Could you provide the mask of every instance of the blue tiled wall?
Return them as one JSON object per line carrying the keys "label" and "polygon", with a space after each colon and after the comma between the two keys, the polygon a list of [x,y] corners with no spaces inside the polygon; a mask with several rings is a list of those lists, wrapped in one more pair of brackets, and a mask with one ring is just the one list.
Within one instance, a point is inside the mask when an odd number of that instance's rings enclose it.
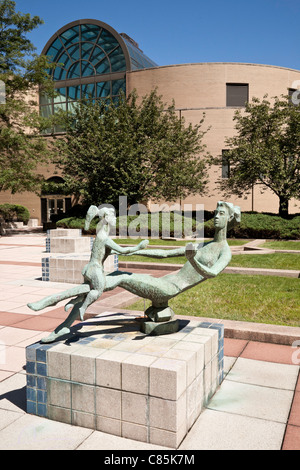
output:
{"label": "blue tiled wall", "polygon": [[26,366],[27,384],[26,389],[27,411],[29,413],[44,417],[47,417],[47,356],[46,352],[55,344],[44,345],[40,343],[36,343],[26,348]]}

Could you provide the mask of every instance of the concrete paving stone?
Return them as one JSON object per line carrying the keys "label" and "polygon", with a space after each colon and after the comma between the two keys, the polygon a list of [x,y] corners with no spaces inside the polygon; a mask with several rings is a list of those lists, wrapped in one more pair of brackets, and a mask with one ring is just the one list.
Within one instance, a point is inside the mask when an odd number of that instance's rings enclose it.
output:
{"label": "concrete paving stone", "polygon": [[[0,370],[0,382],[6,380],[6,379],[14,374],[14,372],[8,371],[4,371]],[[1,356],[1,352],[0,354]]]}
{"label": "concrete paving stone", "polygon": [[0,311],[0,325],[5,326],[9,326],[14,325],[19,322],[24,321],[22,320],[28,319],[28,315],[24,315],[17,313],[10,312]]}
{"label": "concrete paving stone", "polygon": [[37,342],[41,339],[47,335],[47,332],[45,335],[45,332],[37,332],[39,333],[17,344],[18,347],[23,347],[25,348],[30,345]]}
{"label": "concrete paving stone", "polygon": [[237,357],[241,354],[248,342],[247,340],[236,339],[228,338],[224,338],[224,354],[228,356]]}
{"label": "concrete paving stone", "polygon": [[8,326],[0,330],[0,339],[1,343],[6,345],[7,346],[17,345],[21,342],[30,338],[32,338],[40,333],[40,331],[31,329],[23,329],[10,327]]}
{"label": "concrete paving stone", "polygon": [[300,373],[299,375],[296,387],[296,391],[300,391]]}
{"label": "concrete paving stone", "polygon": [[29,415],[24,415],[17,420],[13,422],[4,429],[0,431],[0,449],[15,450],[72,450],[77,448],[87,437],[91,435],[92,430],[83,427],[73,426],[63,423],[44,419],[37,416]]}
{"label": "concrete paving stone", "polygon": [[[34,316],[29,318],[28,318],[18,323],[18,327],[13,329],[15,329],[15,330],[19,329],[20,331],[25,331],[29,330],[36,331],[36,334],[41,331],[47,331],[51,332],[52,331],[61,323],[61,319],[53,317],[54,318],[43,316]],[[21,328],[24,328],[24,330],[21,330]]]}
{"label": "concrete paving stone", "polygon": [[265,343],[249,341],[247,345],[243,351],[241,357],[259,360],[272,362],[279,363],[292,364],[293,354],[295,350],[290,346],[277,344]]}
{"label": "concrete paving stone", "polygon": [[293,402],[290,414],[288,423],[291,425],[300,426],[300,392],[298,391],[295,392],[295,393]]}
{"label": "concrete paving stone", "polygon": [[263,386],[235,382],[225,379],[220,388],[213,397],[206,408],[242,415],[280,422],[286,423],[289,413],[293,397],[293,391],[277,389]]}
{"label": "concrete paving stone", "polygon": [[290,390],[294,390],[297,381],[299,370],[299,366],[273,363],[242,358],[241,357],[236,360],[233,368],[231,369],[226,378],[233,381],[281,389]]}
{"label": "concrete paving stone", "polygon": [[232,357],[224,356],[224,375],[228,374],[228,373],[231,369],[235,363],[237,359],[236,357]]}
{"label": "concrete paving stone", "polygon": [[32,310],[26,305],[19,305],[19,306],[9,310],[10,312],[14,313],[18,313],[31,316],[37,316],[41,313],[39,312],[35,312]]}
{"label": "concrete paving stone", "polygon": [[286,431],[284,441],[282,446],[282,450],[298,450],[299,452],[300,446],[300,427],[291,425],[288,425]]}
{"label": "concrete paving stone", "polygon": [[0,367],[2,371],[18,372],[22,370],[25,366],[26,362],[25,353],[25,349],[17,346],[7,346],[4,351],[2,349],[1,353],[1,362]]}
{"label": "concrete paving stone", "polygon": [[280,450],[285,430],[285,424],[267,420],[233,414],[227,412],[205,409],[200,416],[181,445],[178,450],[256,450]]}
{"label": "concrete paving stone", "polygon": [[135,450],[164,450],[164,449],[168,450],[168,448],[153,444],[151,444],[126,438],[127,439],[117,436],[111,435],[98,431],[94,431],[76,450],[124,450],[128,451]]}
{"label": "concrete paving stone", "polygon": [[0,409],[0,430],[4,429],[6,427],[24,415],[21,413],[14,411],[9,411]]}
{"label": "concrete paving stone", "polygon": [[[4,300],[0,302],[0,307],[1,311],[10,312],[20,308],[20,303],[18,302],[8,300]],[[23,313],[23,311],[19,312],[14,312],[17,313]]]}
{"label": "concrete paving stone", "polygon": [[20,306],[25,305],[30,302],[35,302],[40,300],[44,297],[46,296],[41,292],[37,292],[23,293],[19,293],[19,289],[17,289],[16,296],[15,294],[12,298],[14,302],[18,302]]}
{"label": "concrete paving stone", "polygon": [[25,412],[26,408],[26,375],[24,374],[16,373],[0,383],[0,409],[9,410],[7,411]]}

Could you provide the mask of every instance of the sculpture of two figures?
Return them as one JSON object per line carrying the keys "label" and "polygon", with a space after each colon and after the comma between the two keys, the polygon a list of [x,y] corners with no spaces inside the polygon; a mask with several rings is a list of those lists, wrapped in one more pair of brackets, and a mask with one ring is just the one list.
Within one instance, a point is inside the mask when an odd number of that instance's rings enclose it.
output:
{"label": "sculpture of two figures", "polygon": [[[87,213],[84,229],[88,229],[92,219],[99,217],[98,231],[93,245],[89,262],[82,271],[84,282],[80,285],[60,293],[49,296],[37,302],[28,304],[31,309],[37,311],[67,299],[72,298],[65,306],[66,312],[71,310],[67,318],[47,337],[42,342],[51,342],[70,333],[70,328],[74,321],[79,319],[83,320],[85,312],[91,304],[101,297],[102,293],[113,289],[119,286],[145,299],[149,299],[153,304],[145,311],[147,321],[142,322],[141,331],[147,334],[164,334],[178,331],[178,322],[174,317],[174,313],[168,305],[169,300],[181,293],[208,279],[216,276],[223,271],[231,260],[231,251],[226,239],[228,229],[236,222],[240,222],[240,208],[230,203],[219,201],[214,216],[215,235],[213,240],[204,245],[196,243],[189,243],[184,247],[173,249],[146,249],[149,240],[144,240],[134,247],[121,247],[109,237],[109,228],[116,225],[116,218],[114,210],[110,208],[103,208],[99,209],[95,206],[91,206]],[[187,260],[181,269],[176,272],[158,278],[145,274],[138,274],[119,271],[105,274],[103,264],[107,257],[112,254],[129,255],[133,253],[147,257],[162,258],[181,256],[185,255]]]}

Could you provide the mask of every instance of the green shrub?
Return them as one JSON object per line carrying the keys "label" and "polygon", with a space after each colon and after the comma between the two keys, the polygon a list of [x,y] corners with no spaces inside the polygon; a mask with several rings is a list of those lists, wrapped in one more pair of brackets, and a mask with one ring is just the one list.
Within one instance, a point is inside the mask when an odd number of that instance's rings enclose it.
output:
{"label": "green shrub", "polygon": [[[277,239],[300,239],[300,215],[291,216],[287,219],[282,218],[277,215],[264,213],[250,213],[244,212],[242,215],[240,224],[237,225],[228,232],[228,237],[239,238],[255,238],[262,239],[266,238]],[[211,220],[205,223],[205,237],[212,237],[214,232],[213,220]]]}
{"label": "green shrub", "polygon": [[22,223],[27,224],[30,218],[30,214],[28,209],[22,205],[12,204],[5,203],[5,204],[0,205],[0,215],[6,222],[19,221],[24,222]]}
{"label": "green shrub", "polygon": [[[284,219],[276,215],[261,213],[246,213],[242,213],[241,222],[228,232],[228,238],[247,238],[251,239],[255,238],[268,239],[300,239],[300,215],[290,216],[290,219]],[[84,218],[71,217],[57,221],[57,226],[69,228],[84,228]],[[135,220],[137,216],[122,216],[117,219],[117,228],[116,233],[119,234],[120,227],[129,226]],[[213,218],[204,223],[204,237],[211,238],[214,234],[214,229]],[[139,221],[147,225],[148,218],[148,236],[151,236],[151,214],[139,216]],[[173,237],[176,227],[176,215],[174,221],[174,214],[170,213],[170,236]],[[98,220],[94,219],[88,233],[94,234]],[[162,217],[160,213],[159,222],[159,233],[156,235],[162,237]],[[193,224],[193,230],[195,230],[196,222],[194,219]]]}

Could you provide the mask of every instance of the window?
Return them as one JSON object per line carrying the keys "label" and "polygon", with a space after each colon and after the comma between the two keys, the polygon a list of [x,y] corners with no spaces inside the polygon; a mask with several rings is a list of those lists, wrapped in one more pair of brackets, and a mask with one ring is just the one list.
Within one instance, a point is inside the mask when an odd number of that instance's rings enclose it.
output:
{"label": "window", "polygon": [[229,107],[243,107],[248,102],[249,96],[249,85],[247,84],[239,84],[230,83],[226,84],[226,106]]}
{"label": "window", "polygon": [[[42,53],[46,55],[55,65],[54,69],[47,69],[54,81],[57,94],[54,98],[40,95],[40,112],[42,116],[49,117],[59,110],[73,111],[81,99],[101,100],[109,98],[116,103],[122,92],[126,93],[126,71],[157,66],[139,48],[137,43],[124,33],[120,35],[109,26],[97,20],[89,20],[84,24],[80,20],[68,24],[54,35],[47,43]],[[54,132],[63,132],[62,128],[56,127]],[[49,128],[46,133],[52,132]]]}
{"label": "window", "polygon": [[222,150],[222,179],[225,178],[229,178],[230,172],[230,163],[228,157],[228,150]]}

